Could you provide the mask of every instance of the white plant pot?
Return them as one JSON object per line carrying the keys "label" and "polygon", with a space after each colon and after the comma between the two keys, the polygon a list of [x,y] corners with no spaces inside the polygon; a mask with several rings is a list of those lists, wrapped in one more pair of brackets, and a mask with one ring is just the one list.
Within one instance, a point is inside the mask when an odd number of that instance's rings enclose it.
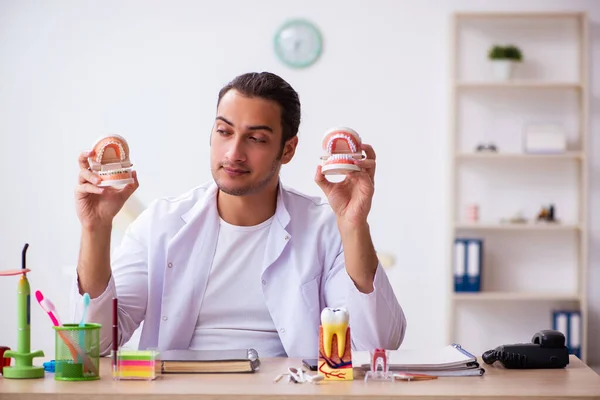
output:
{"label": "white plant pot", "polygon": [[509,80],[512,78],[515,66],[515,62],[510,60],[491,60],[492,68],[494,77],[498,80]]}

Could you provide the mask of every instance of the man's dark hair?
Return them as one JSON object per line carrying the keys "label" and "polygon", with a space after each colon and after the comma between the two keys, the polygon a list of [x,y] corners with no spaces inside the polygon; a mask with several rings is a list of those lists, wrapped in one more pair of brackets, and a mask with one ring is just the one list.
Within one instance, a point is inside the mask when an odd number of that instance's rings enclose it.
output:
{"label": "man's dark hair", "polygon": [[240,75],[236,77],[219,91],[217,106],[222,98],[229,90],[233,89],[248,97],[257,97],[277,102],[280,106],[281,110],[282,134],[281,151],[286,141],[297,135],[301,118],[301,107],[298,94],[289,83],[277,75],[269,72],[253,72]]}

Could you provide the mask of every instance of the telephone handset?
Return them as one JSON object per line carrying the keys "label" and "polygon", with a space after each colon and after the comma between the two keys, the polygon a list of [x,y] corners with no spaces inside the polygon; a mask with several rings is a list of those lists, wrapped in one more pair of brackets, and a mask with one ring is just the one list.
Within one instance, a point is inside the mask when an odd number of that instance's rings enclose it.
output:
{"label": "telephone handset", "polygon": [[498,346],[494,350],[490,350],[483,353],[482,358],[485,363],[492,364],[499,361],[505,368],[512,369],[532,369],[555,368],[565,368],[569,363],[569,353],[568,349],[565,345],[565,337],[561,332],[554,330],[543,330],[536,333],[533,337],[531,343],[514,344]]}

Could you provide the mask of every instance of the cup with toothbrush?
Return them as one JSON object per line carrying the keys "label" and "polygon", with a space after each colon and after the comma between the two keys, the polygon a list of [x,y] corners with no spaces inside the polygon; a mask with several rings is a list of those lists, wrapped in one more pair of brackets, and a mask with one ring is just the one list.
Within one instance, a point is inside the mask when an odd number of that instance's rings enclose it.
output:
{"label": "cup with toothbrush", "polygon": [[61,324],[55,305],[38,290],[35,294],[39,304],[48,315],[53,325],[55,332],[55,379],[65,381],[100,380],[99,367],[100,329],[102,324],[85,323],[85,316],[89,302],[89,295],[84,294],[84,312],[80,323]]}

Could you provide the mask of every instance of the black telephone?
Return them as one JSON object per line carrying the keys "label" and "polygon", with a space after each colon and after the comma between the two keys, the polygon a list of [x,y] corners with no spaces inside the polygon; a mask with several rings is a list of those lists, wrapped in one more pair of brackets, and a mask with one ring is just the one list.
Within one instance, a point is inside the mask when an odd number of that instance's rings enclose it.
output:
{"label": "black telephone", "polygon": [[534,369],[557,368],[564,368],[569,362],[569,351],[565,344],[565,337],[561,332],[553,330],[542,330],[534,335],[532,339],[532,343],[527,343],[497,346],[496,349],[484,352],[482,356],[483,361],[489,365],[499,361],[506,369]]}

